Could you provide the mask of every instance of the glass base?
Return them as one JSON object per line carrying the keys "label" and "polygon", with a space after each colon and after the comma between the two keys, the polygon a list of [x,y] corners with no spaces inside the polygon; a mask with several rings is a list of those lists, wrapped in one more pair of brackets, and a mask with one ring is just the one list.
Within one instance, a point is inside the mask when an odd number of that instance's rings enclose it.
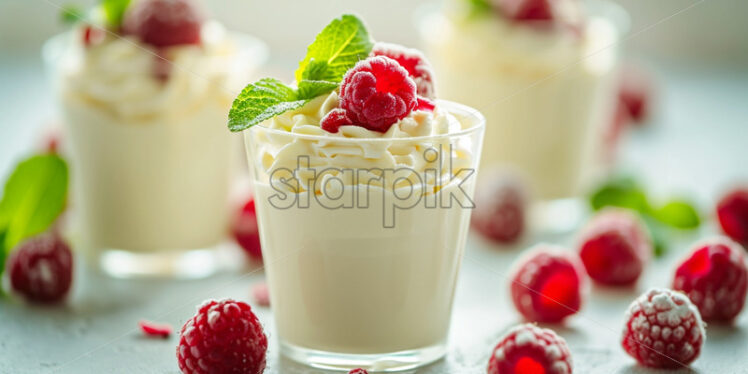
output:
{"label": "glass base", "polygon": [[237,261],[237,256],[241,255],[238,250],[229,243],[225,243],[209,248],[182,250],[171,250],[146,253],[142,252],[135,252],[118,249],[98,249],[98,265],[103,272],[115,278],[135,278],[154,277],[188,279],[204,278],[222,271],[237,270],[241,267],[242,261]]}
{"label": "glass base", "polygon": [[299,347],[285,342],[280,343],[281,354],[296,362],[319,369],[345,372],[357,368],[362,368],[371,373],[384,373],[406,371],[430,364],[442,358],[447,353],[446,344],[440,344],[420,349],[378,354],[345,354],[313,350]]}
{"label": "glass base", "polygon": [[533,203],[530,212],[530,224],[534,232],[541,235],[554,234],[566,234],[578,229],[587,214],[587,208],[583,199],[579,198],[564,198],[552,200],[540,201]]}

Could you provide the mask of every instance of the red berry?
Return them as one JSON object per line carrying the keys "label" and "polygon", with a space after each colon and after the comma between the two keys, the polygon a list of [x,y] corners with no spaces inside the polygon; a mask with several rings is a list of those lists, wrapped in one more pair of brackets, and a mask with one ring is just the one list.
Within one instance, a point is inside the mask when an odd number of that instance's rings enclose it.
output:
{"label": "red berry", "polygon": [[633,123],[641,123],[646,120],[649,114],[652,86],[650,76],[644,71],[638,68],[629,66],[623,68],[620,76],[619,99]]}
{"label": "red berry", "polygon": [[179,343],[177,347],[178,364],[181,371],[186,374],[229,373],[259,374],[264,371],[266,364],[267,338],[259,321],[248,304],[232,300],[212,301],[207,302],[200,306],[196,315],[189,319],[181,329]]}
{"label": "red berry", "polygon": [[549,0],[498,0],[497,4],[502,14],[509,19],[520,21],[548,21],[553,20],[553,16],[552,7]]}
{"label": "red berry", "polygon": [[432,101],[424,97],[418,96],[416,110],[423,111],[432,112],[435,108],[435,103]]}
{"label": "red berry", "polygon": [[416,86],[412,78],[408,77],[408,72],[396,61],[388,57],[382,56],[375,56],[358,62],[344,77],[340,89],[340,107],[347,111],[349,118],[355,123],[372,131],[385,132],[395,123],[409,114],[417,106]]}
{"label": "red berry", "polygon": [[697,309],[684,294],[666,289],[652,289],[639,297],[630,305],[626,315],[626,323],[623,330],[622,345],[626,352],[644,366],[656,368],[678,368],[687,366],[698,357],[705,338],[704,324]]}
{"label": "red berry", "polygon": [[565,318],[579,311],[582,301],[582,287],[584,279],[576,260],[565,249],[545,244],[541,244],[527,255],[520,259],[511,279],[510,289],[513,303],[517,309],[528,321],[549,322],[560,322]]}
{"label": "red berry", "polygon": [[337,133],[340,127],[346,125],[351,125],[352,121],[348,118],[347,113],[344,109],[336,108],[327,113],[321,120],[320,127],[324,130],[331,133]]}
{"label": "red berry", "polygon": [[152,322],[146,321],[141,321],[138,323],[142,332],[147,336],[159,337],[164,338],[168,338],[172,331],[172,327],[167,324],[157,324]]}
{"label": "red berry", "polygon": [[261,245],[254,199],[250,199],[243,207],[237,216],[233,226],[233,235],[239,245],[243,248],[250,258],[258,260],[262,260],[262,256]]}
{"label": "red berry", "polygon": [[498,174],[491,175],[478,184],[475,194],[475,208],[472,213],[471,223],[474,229],[486,237],[496,242],[509,244],[517,241],[525,230],[525,216],[526,198],[523,190],[519,182]]}
{"label": "red berry", "polygon": [[368,371],[364,370],[366,369],[356,368],[358,369],[354,369],[348,372],[348,374],[368,374]]}
{"label": "red berry", "polygon": [[590,278],[600,283],[610,285],[630,285],[637,281],[641,274],[645,265],[650,259],[652,251],[652,244],[648,233],[638,218],[631,212],[621,209],[609,208],[596,215],[583,230],[580,236],[580,257]]}
{"label": "red berry", "polygon": [[551,330],[540,328],[532,324],[524,324],[515,327],[503,336],[490,357],[487,374],[571,374],[573,365],[570,351],[564,339]]}
{"label": "red berry", "polygon": [[727,238],[722,237],[708,240],[697,244],[688,257],[678,267],[675,273],[673,283],[673,289],[684,292],[698,308],[703,319],[707,321],[720,321],[731,322],[740,312],[744,306],[748,287],[748,273],[742,247]]}
{"label": "red berry", "polygon": [[193,2],[186,0],[143,0],[135,3],[126,13],[123,22],[123,34],[128,35],[134,35],[140,38],[142,42],[158,47],[164,47],[189,44],[199,44],[201,40],[201,34],[202,15]]}
{"label": "red berry", "polygon": [[270,298],[268,286],[266,282],[256,283],[252,288],[252,295],[254,300],[257,305],[261,306],[266,307],[270,305]]}
{"label": "red berry", "polygon": [[13,251],[7,265],[7,269],[12,289],[25,297],[29,301],[41,303],[53,303],[61,301],[67,294],[71,286],[72,280],[73,262],[72,253],[69,247],[60,236],[54,233],[46,233],[27,240]]}
{"label": "red berry", "polygon": [[748,246],[748,188],[740,188],[729,193],[720,200],[717,206],[717,212],[718,218],[724,232],[734,240],[744,245]]}
{"label": "red berry", "polygon": [[372,56],[385,56],[395,60],[404,68],[408,71],[409,76],[414,80],[417,88],[417,94],[424,97],[432,100],[435,98],[434,79],[434,74],[431,65],[425,57],[420,51],[395,44],[378,42],[374,46],[371,53]]}
{"label": "red berry", "polygon": [[99,43],[104,40],[105,36],[105,32],[101,29],[97,27],[90,25],[84,25],[82,31],[82,40],[84,47],[90,47]]}

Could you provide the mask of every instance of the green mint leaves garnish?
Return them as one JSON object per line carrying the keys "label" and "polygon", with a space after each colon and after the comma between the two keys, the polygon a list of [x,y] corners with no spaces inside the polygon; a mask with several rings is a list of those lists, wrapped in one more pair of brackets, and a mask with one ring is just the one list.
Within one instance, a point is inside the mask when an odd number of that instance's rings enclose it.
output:
{"label": "green mint leaves garnish", "polygon": [[285,85],[278,80],[271,78],[265,78],[253,84],[248,85],[239,95],[233,103],[229,115],[229,129],[235,132],[240,131],[266,120],[290,110],[297,109],[305,104],[306,100],[300,99],[297,92],[292,88]]}
{"label": "green mint leaves garnish", "polygon": [[590,196],[590,204],[595,211],[607,206],[615,206],[630,209],[638,213],[643,219],[652,235],[655,246],[655,254],[659,256],[664,253],[667,244],[666,240],[667,228],[684,229],[694,229],[699,227],[701,221],[697,209],[690,203],[681,199],[673,199],[660,206],[654,206],[649,200],[644,189],[633,180],[629,178],[613,179],[600,187]]}
{"label": "green mint leaves garnish", "polygon": [[85,19],[86,15],[82,8],[78,5],[74,4],[67,4],[62,7],[60,14],[60,18],[64,24],[73,24]]}
{"label": "green mint leaves garnish", "polygon": [[295,74],[297,89],[290,87],[275,79],[265,78],[246,87],[235,100],[229,113],[229,129],[234,132],[241,131],[287,111],[299,108],[315,97],[328,93],[336,89],[347,71],[370,54],[373,43],[363,22],[354,15],[343,15],[326,26],[317,36],[312,44],[308,47],[307,54],[301,62]]}
{"label": "green mint leaves garnish", "polygon": [[467,2],[468,10],[468,14],[467,14],[469,18],[476,17],[491,13],[493,11],[493,7],[489,1],[490,0],[464,0]]}
{"label": "green mint leaves garnish", "polygon": [[24,239],[47,230],[63,210],[66,202],[68,186],[68,167],[64,160],[55,155],[38,155],[21,162],[9,178],[5,186],[3,196],[0,202],[0,259],[0,274],[4,268],[5,258],[12,248]]}
{"label": "green mint leaves garnish", "polygon": [[122,23],[125,13],[130,3],[130,0],[101,0],[99,7],[100,11],[101,11],[107,26],[112,29],[118,29]]}

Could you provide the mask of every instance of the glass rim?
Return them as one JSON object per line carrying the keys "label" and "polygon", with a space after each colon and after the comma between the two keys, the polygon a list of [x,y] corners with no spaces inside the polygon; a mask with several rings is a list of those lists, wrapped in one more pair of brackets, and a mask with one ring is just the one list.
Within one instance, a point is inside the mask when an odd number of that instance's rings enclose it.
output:
{"label": "glass rim", "polygon": [[251,127],[243,131],[246,134],[255,133],[259,131],[280,136],[287,136],[296,139],[300,139],[322,141],[347,142],[351,143],[412,142],[426,141],[440,139],[448,139],[472,134],[485,129],[486,124],[486,120],[483,114],[477,110],[466,105],[447,100],[437,99],[435,104],[444,108],[450,113],[456,113],[464,117],[470,117],[475,118],[475,123],[473,126],[457,131],[444,134],[426,135],[398,138],[385,137],[377,138],[360,138],[338,137],[331,137],[324,135],[307,134],[290,132],[285,130],[269,128],[260,124]]}

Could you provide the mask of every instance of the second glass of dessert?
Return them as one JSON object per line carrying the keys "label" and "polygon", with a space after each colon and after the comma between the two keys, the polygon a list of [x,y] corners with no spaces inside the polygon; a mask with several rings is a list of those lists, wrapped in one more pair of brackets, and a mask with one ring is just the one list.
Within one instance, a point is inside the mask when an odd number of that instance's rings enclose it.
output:
{"label": "second glass of dessert", "polygon": [[271,78],[248,85],[232,106],[229,128],[244,132],[252,171],[262,246],[281,353],[296,361],[316,367],[346,371],[360,367],[373,372],[408,370],[434,361],[445,355],[453,298],[469,224],[475,175],[480,153],[484,121],[480,113],[463,105],[435,99],[430,65],[419,51],[392,44],[373,43],[360,19],[347,15],[333,21],[318,35],[296,73],[296,85],[290,86]]}
{"label": "second glass of dessert", "polygon": [[218,22],[205,20],[202,12],[189,0],[140,0],[118,9],[102,4],[95,8],[72,31],[54,38],[47,43],[44,52],[59,100],[69,144],[74,185],[73,208],[78,219],[75,234],[80,244],[109,274],[124,277],[146,275],[193,277],[208,275],[221,266],[215,250],[226,240],[230,216],[229,195],[232,165],[238,140],[226,132],[223,125],[232,100],[252,67],[256,67],[265,51],[262,43],[250,37],[228,33]]}
{"label": "second glass of dessert", "polygon": [[485,114],[488,123],[482,165],[503,169],[525,181],[535,204],[533,225],[541,231],[555,231],[575,227],[575,218],[580,212],[577,198],[584,192],[600,169],[598,149],[604,127],[612,117],[615,100],[615,74],[618,55],[617,43],[625,23],[625,13],[612,3],[575,0],[450,0],[443,10],[426,16],[421,25],[421,34],[438,77],[439,91],[444,97],[474,106]]}

